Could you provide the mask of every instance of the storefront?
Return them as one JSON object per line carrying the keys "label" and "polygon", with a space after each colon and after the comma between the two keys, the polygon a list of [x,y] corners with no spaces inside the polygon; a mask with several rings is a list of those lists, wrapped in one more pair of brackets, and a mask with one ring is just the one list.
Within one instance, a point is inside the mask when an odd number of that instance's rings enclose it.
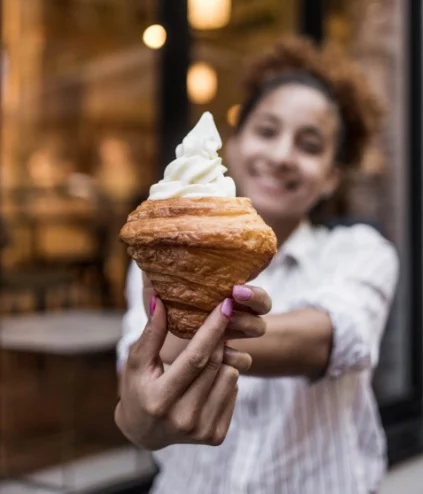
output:
{"label": "storefront", "polygon": [[[229,136],[240,101],[240,68],[246,56],[261,51],[284,33],[305,33],[320,42],[334,41],[358,61],[388,108],[386,124],[359,173],[350,176],[350,189],[341,221],[371,223],[394,242],[400,254],[402,271],[398,295],[387,327],[374,384],[388,438],[391,464],[423,451],[423,334],[422,149],[421,78],[422,56],[421,0],[300,0],[216,0],[217,9],[205,12],[196,0],[2,0],[2,134],[0,180],[1,202],[0,216],[1,280],[0,314],[7,322],[19,315],[55,316],[70,308],[99,321],[97,314],[113,312],[107,344],[81,352],[73,339],[61,353],[35,350],[35,335],[24,351],[14,348],[9,352],[0,338],[2,372],[14,380],[2,387],[0,432],[8,431],[8,443],[0,445],[15,461],[0,460],[0,477],[24,475],[30,470],[95,452],[107,452],[125,444],[113,427],[115,377],[113,343],[119,332],[119,320],[125,307],[124,290],[127,256],[116,237],[126,215],[146,194],[151,183],[160,176],[184,133],[206,108],[212,111],[223,137]],[[5,397],[10,392],[18,409],[30,395],[32,400],[52,405],[49,413],[35,407],[31,423],[12,415]],[[66,382],[70,391],[57,400],[59,382]],[[110,420],[97,421],[99,408],[110,410]],[[98,401],[87,398],[93,390],[103,390]],[[99,364],[93,374],[88,354]],[[76,412],[63,418],[62,412],[70,407]],[[21,385],[23,390],[19,395],[12,390]],[[26,447],[27,455],[16,453]]]}

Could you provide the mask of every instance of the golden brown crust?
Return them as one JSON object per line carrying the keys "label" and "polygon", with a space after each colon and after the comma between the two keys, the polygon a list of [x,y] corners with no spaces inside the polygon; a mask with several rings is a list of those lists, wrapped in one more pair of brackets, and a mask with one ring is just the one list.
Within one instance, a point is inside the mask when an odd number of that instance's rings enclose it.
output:
{"label": "golden brown crust", "polygon": [[128,217],[128,221],[121,230],[121,238],[128,246],[128,251],[151,281],[155,291],[167,307],[169,329],[178,336],[189,339],[203,322],[209,313],[226,297],[230,296],[234,285],[243,283],[257,276],[270,262],[276,251],[276,238],[271,228],[267,226],[253,208],[248,198],[204,198],[198,199],[177,198],[159,201],[145,201]]}
{"label": "golden brown crust", "polygon": [[212,198],[190,199],[176,198],[167,200],[155,201],[145,201],[134,212],[129,215],[128,221],[121,231],[121,239],[129,245],[173,245],[207,248],[219,248],[223,246],[230,250],[247,250],[252,249],[259,254],[260,248],[264,252],[272,250],[273,240],[270,227],[266,226],[263,221],[253,208],[250,200],[246,198]]}

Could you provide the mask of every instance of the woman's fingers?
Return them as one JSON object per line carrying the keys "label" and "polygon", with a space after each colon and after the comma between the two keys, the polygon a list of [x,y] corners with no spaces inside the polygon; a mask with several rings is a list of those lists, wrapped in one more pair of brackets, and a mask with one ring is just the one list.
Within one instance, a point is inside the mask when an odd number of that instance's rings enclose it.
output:
{"label": "woman's fingers", "polygon": [[250,355],[225,346],[220,342],[211,357],[206,367],[184,394],[172,407],[169,417],[174,428],[187,437],[191,437],[200,442],[213,442],[215,437],[221,437],[221,432],[217,435],[216,424],[230,400],[240,372],[245,372],[250,368],[252,360]]}
{"label": "woman's fingers", "polygon": [[[167,334],[166,312],[162,301],[153,297],[150,310],[151,314],[150,319],[141,337],[132,347],[124,373],[121,400],[115,409],[115,421],[126,437],[136,444],[152,449],[156,449],[178,442],[201,442],[207,444],[218,444],[224,440],[232,414],[239,372],[248,369],[251,364],[251,358],[248,354],[224,347],[225,331],[232,312],[232,299],[227,299],[213,311],[186,347],[164,373],[160,353]],[[223,364],[224,358],[227,364]]]}
{"label": "woman's fingers", "polygon": [[216,378],[216,380],[209,394],[207,401],[202,409],[197,428],[194,437],[197,441],[213,445],[216,438],[216,429],[227,407],[230,402],[237,387],[237,383],[239,376],[239,372],[231,366],[226,365],[222,365]]}
{"label": "woman's fingers", "polygon": [[187,390],[181,398],[172,408],[170,419],[175,427],[181,432],[188,434],[194,431],[197,425],[198,418],[204,405],[207,401],[208,396],[221,367],[224,353],[224,343],[220,342],[214,351],[206,367],[208,371],[203,371],[196,379],[193,383]]}
{"label": "woman's fingers", "polygon": [[153,296],[150,300],[150,318],[143,332],[138,340],[132,345],[128,356],[127,369],[137,370],[143,368],[151,364],[156,365],[158,357],[167,335],[167,321],[166,312],[162,301],[158,298]]}
{"label": "woman's fingers", "polygon": [[214,434],[212,440],[212,444],[217,446],[223,443],[229,429],[233,414],[235,406],[238,393],[238,387],[236,386],[230,396],[225,408],[216,425],[214,429]]}
{"label": "woman's fingers", "polygon": [[272,304],[269,296],[266,291],[261,288],[245,285],[237,285],[233,287],[232,295],[235,302],[236,311],[234,311],[227,329],[227,339],[234,339],[251,338],[263,336],[266,330],[266,325],[265,321],[261,316],[267,314],[271,309]]}
{"label": "woman's fingers", "polygon": [[233,287],[232,296],[236,303],[239,305],[252,310],[255,314],[264,315],[271,311],[272,305],[271,299],[267,292],[261,288],[247,285],[237,285]]}
{"label": "woman's fingers", "polygon": [[[190,386],[184,394],[172,407],[168,416],[173,428],[184,437],[184,441],[189,442],[193,439],[198,442],[212,444],[219,438],[226,434],[227,428],[221,426],[217,432],[217,424],[221,422],[221,416],[225,414],[225,409],[231,402],[240,372],[244,372],[248,370],[251,364],[251,357],[247,354],[225,346],[220,342],[211,357],[205,369]],[[222,359],[227,363],[222,365]]]}
{"label": "woman's fingers", "polygon": [[224,364],[231,366],[238,370],[241,373],[246,373],[250,369],[252,362],[252,358],[248,353],[242,352],[230,347],[225,346],[224,350],[223,361]]}
{"label": "woman's fingers", "polygon": [[266,323],[263,317],[246,312],[236,311],[232,315],[226,331],[226,338],[228,339],[256,338],[263,336],[266,331]]}
{"label": "woman's fingers", "polygon": [[223,338],[232,310],[232,301],[226,298],[210,315],[194,336],[187,346],[174,361],[165,373],[160,378],[162,394],[169,400],[173,402],[180,398],[187,389],[202,372],[215,372],[215,366],[209,363],[211,357],[218,344]]}

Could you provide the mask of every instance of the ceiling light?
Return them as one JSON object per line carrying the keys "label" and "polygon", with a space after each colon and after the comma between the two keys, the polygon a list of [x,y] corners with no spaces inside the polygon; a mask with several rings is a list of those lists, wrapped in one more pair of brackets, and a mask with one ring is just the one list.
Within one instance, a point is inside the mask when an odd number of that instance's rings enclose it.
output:
{"label": "ceiling light", "polygon": [[199,62],[194,64],[189,68],[187,76],[187,84],[188,94],[191,101],[196,104],[205,104],[212,100],[216,94],[218,82],[216,70],[211,66],[203,62]]}
{"label": "ceiling light", "polygon": [[146,46],[152,49],[159,49],[165,44],[167,35],[166,31],[162,25],[155,24],[150,26],[144,31],[143,36],[143,40]]}
{"label": "ceiling light", "polygon": [[216,29],[223,28],[229,23],[231,15],[231,0],[188,0],[188,17],[190,25],[195,29],[201,30]]}

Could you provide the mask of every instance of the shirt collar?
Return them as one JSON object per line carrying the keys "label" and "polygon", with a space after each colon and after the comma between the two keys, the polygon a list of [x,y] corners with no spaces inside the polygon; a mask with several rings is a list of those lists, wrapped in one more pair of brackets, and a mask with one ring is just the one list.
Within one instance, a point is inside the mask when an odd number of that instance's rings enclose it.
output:
{"label": "shirt collar", "polygon": [[281,261],[286,258],[292,259],[298,263],[305,262],[310,252],[316,243],[315,232],[309,221],[303,221],[294,231],[280,248],[279,251],[275,257],[276,262]]}

